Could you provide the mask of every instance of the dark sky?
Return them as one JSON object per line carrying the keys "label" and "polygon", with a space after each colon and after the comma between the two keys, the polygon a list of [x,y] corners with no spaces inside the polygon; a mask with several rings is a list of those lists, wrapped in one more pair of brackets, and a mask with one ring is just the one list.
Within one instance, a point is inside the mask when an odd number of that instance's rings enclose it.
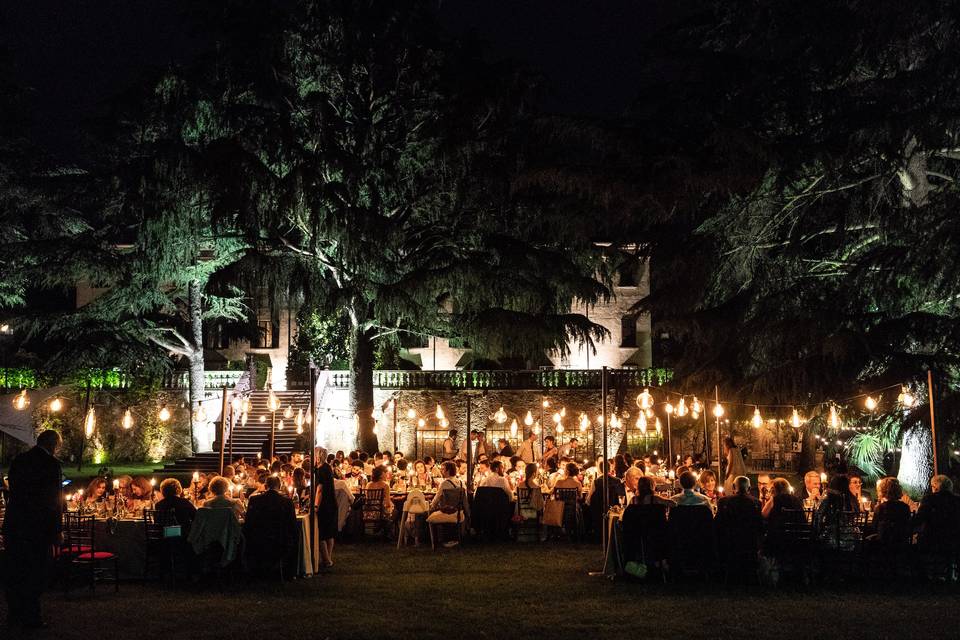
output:
{"label": "dark sky", "polygon": [[[134,81],[142,69],[184,59],[190,50],[190,39],[179,12],[178,0],[6,0],[0,19],[0,40],[10,52],[18,84],[30,86],[35,92],[33,101],[36,119],[53,139],[66,135],[124,86]],[[445,0],[439,3],[443,23],[456,35],[470,35],[487,45],[489,57],[513,59],[545,75],[549,84],[546,108],[562,112],[615,115],[637,98],[636,77],[646,55],[642,40],[667,21],[671,3],[661,0]]]}

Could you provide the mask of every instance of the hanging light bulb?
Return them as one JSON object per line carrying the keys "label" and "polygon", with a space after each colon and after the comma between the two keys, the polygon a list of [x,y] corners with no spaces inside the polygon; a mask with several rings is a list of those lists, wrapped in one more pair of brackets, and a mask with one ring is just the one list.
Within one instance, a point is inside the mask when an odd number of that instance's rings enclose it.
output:
{"label": "hanging light bulb", "polygon": [[445,428],[449,427],[450,423],[448,422],[450,421],[445,418],[441,418],[439,422],[441,427]]}
{"label": "hanging light bulb", "polygon": [[553,421],[554,423],[559,425],[562,421],[562,417],[560,413],[558,412],[557,412],[553,414]]}
{"label": "hanging light bulb", "polygon": [[901,405],[906,408],[911,408],[916,403],[916,399],[912,394],[906,387],[902,387],[899,395],[898,400]]}
{"label": "hanging light bulb", "polygon": [[799,428],[802,424],[802,420],[797,410],[794,407],[790,421],[791,426],[795,428]]}
{"label": "hanging light bulb", "polygon": [[278,431],[282,431],[284,428],[284,422],[282,418],[277,424],[276,427]]}
{"label": "hanging light bulb", "polygon": [[394,428],[394,431],[397,435],[401,434],[402,428],[398,423]]}
{"label": "hanging light bulb", "polygon": [[85,417],[84,424],[85,436],[88,438],[92,437],[96,426],[96,418],[94,408],[90,407],[87,412]]}
{"label": "hanging light bulb", "polygon": [[536,435],[540,435],[541,431],[541,428],[538,422],[533,428],[533,433]]}
{"label": "hanging light bulb", "polygon": [[590,421],[588,417],[585,413],[581,413],[579,421],[580,427],[580,432],[586,432],[586,431],[590,425]]}
{"label": "hanging light bulb", "polygon": [[549,400],[545,399],[544,399],[542,403],[542,407],[545,408],[549,408],[550,406],[550,404]]}
{"label": "hanging light bulb", "polygon": [[685,398],[681,397],[681,398],[677,406],[676,413],[678,417],[683,417],[687,415],[688,409],[685,402]]}
{"label": "hanging light bulb", "polygon": [[29,398],[28,398],[26,389],[22,389],[20,393],[13,399],[13,405],[16,410],[21,411],[25,409],[29,406],[30,402]]}
{"label": "hanging light bulb", "polygon": [[646,416],[644,412],[640,412],[636,421],[636,425],[642,434],[646,434],[648,425]]}
{"label": "hanging light bulb", "polygon": [[724,414],[724,409],[722,405],[718,403],[716,403],[713,408],[713,415],[717,418],[721,418]]}
{"label": "hanging light bulb", "polygon": [[56,397],[51,400],[49,407],[50,411],[56,413],[62,410],[63,406],[63,401],[58,397]]}
{"label": "hanging light bulb", "polygon": [[518,432],[519,426],[516,419],[513,419],[510,426],[511,436],[515,438],[516,437]]}
{"label": "hanging light bulb", "polygon": [[243,397],[241,404],[241,410],[245,413],[249,413],[251,406],[249,397]]}
{"label": "hanging light bulb", "polygon": [[426,421],[422,418],[420,418],[417,423],[419,428],[424,428],[426,424]]}
{"label": "hanging light bulb", "polygon": [[437,403],[436,411],[435,414],[437,419],[442,421],[445,417],[444,411],[439,403]]}
{"label": "hanging light bulb", "polygon": [[270,412],[276,412],[280,407],[280,402],[272,388],[269,393],[267,406]]}
{"label": "hanging light bulb", "polygon": [[524,418],[524,424],[529,427],[533,425],[534,419],[532,413],[528,410],[525,417]]}
{"label": "hanging light bulb", "polygon": [[258,420],[259,420],[260,423],[265,423],[266,421],[266,416],[264,415],[260,415]]}
{"label": "hanging light bulb", "polygon": [[417,416],[416,411],[412,408],[411,408],[407,410],[406,415],[407,419],[412,420],[416,418]]}
{"label": "hanging light bulb", "polygon": [[840,422],[837,410],[835,405],[831,405],[829,415],[828,421],[830,428],[837,430],[840,426]]}
{"label": "hanging light bulb", "polygon": [[660,420],[658,416],[655,420],[655,430],[658,435],[662,432],[662,425]]}
{"label": "hanging light bulb", "polygon": [[877,407],[877,400],[871,396],[867,396],[865,400],[865,406],[868,411],[875,411]]}
{"label": "hanging light bulb", "polygon": [[652,408],[647,408],[644,412],[646,416],[648,419],[652,419],[654,416],[654,412]]}
{"label": "hanging light bulb", "polygon": [[[295,425],[300,429],[304,423],[303,408],[299,408],[294,420]],[[298,431],[299,433],[303,431]]]}
{"label": "hanging light bulb", "polygon": [[285,409],[283,413],[283,417],[288,420],[292,418],[293,416],[293,410],[291,405],[288,405]]}
{"label": "hanging light bulb", "polygon": [[699,415],[702,411],[702,407],[701,403],[698,398],[694,395],[691,407],[691,411],[695,414]]}
{"label": "hanging light bulb", "polygon": [[642,409],[648,409],[652,404],[652,397],[647,388],[644,388],[642,392],[637,396],[636,402],[638,407]]}
{"label": "hanging light bulb", "polygon": [[303,422],[305,425],[309,425],[313,424],[312,419],[312,412],[308,409],[305,414],[304,417]]}
{"label": "hanging light bulb", "polygon": [[673,414],[675,410],[674,406],[669,402],[667,402],[664,407],[665,412],[669,415]]}
{"label": "hanging light bulb", "polygon": [[495,421],[499,424],[504,424],[508,417],[503,407],[504,406],[500,406],[496,413],[494,415]]}
{"label": "hanging light bulb", "polygon": [[303,434],[304,430],[302,424],[298,424],[296,428],[296,432],[298,435]]}
{"label": "hanging light bulb", "polygon": [[133,424],[133,418],[130,409],[127,409],[123,415],[121,424],[123,429],[128,430],[132,428]]}
{"label": "hanging light bulb", "polygon": [[558,424],[556,428],[556,433],[561,434],[564,432],[564,428],[562,424]]}
{"label": "hanging light bulb", "polygon": [[158,415],[158,419],[162,422],[166,422],[170,420],[171,414],[169,410],[166,405],[162,405],[160,409]]}
{"label": "hanging light bulb", "polygon": [[751,420],[751,423],[754,428],[759,428],[763,425],[763,420],[760,412],[758,407],[755,407],[755,412],[754,410],[753,416]]}
{"label": "hanging light bulb", "polygon": [[249,415],[246,411],[241,414],[241,420],[240,420],[242,428],[243,427],[245,427],[248,421]]}
{"label": "hanging light bulb", "polygon": [[563,408],[562,406],[560,412],[561,418],[565,418],[566,416],[566,410],[565,405]]}

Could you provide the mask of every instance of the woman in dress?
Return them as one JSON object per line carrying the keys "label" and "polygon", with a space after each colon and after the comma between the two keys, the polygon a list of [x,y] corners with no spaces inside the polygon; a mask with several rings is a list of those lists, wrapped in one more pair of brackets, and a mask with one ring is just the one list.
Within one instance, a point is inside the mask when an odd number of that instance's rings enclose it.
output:
{"label": "woman in dress", "polygon": [[724,491],[726,495],[731,496],[734,494],[734,481],[736,477],[743,476],[747,476],[747,471],[740,450],[736,445],[733,438],[728,436],[724,440],[723,444],[726,458],[726,474],[724,482]]}
{"label": "woman in dress", "polygon": [[316,504],[317,510],[320,565],[324,567],[332,567],[335,538],[338,531],[338,506],[333,474],[330,464],[324,463],[317,469],[317,481]]}

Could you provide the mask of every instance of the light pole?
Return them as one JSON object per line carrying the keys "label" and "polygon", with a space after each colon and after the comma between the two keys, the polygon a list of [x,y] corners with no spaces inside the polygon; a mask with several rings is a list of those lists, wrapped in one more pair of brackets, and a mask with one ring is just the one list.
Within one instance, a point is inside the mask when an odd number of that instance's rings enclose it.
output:
{"label": "light pole", "polygon": [[268,409],[271,414],[271,428],[269,442],[269,462],[272,463],[274,457],[275,451],[276,419],[276,412],[280,407],[280,402],[271,387],[271,389],[268,400]]}

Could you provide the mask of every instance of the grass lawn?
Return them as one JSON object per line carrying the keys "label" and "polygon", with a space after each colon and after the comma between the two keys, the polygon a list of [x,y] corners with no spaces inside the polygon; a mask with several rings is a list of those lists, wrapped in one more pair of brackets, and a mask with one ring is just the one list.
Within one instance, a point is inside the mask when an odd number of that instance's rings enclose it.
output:
{"label": "grass lawn", "polygon": [[75,481],[83,481],[84,485],[94,477],[102,467],[107,467],[112,469],[115,476],[122,475],[156,477],[159,483],[166,475],[155,473],[155,469],[163,468],[164,462],[158,463],[120,464],[102,464],[98,465],[88,464],[79,471],[76,466],[64,462],[63,471],[65,477]]}
{"label": "grass lawn", "polygon": [[669,638],[673,640],[699,638],[801,638],[805,640],[841,638],[957,638],[960,632],[960,598],[954,588],[891,586],[886,590],[857,586],[804,591],[792,588],[726,587],[721,584],[670,586],[612,582],[586,574],[600,565],[599,548],[558,544],[538,546],[470,546],[433,552],[428,548],[397,550],[390,545],[372,544],[338,546],[335,567],[325,575],[289,584],[258,583],[229,585],[224,591],[185,586],[174,589],[154,584],[123,584],[118,595],[106,584],[93,599],[80,590],[68,601],[57,591],[45,595],[45,615],[52,629],[31,636],[63,639],[118,638],[243,638],[248,637],[461,639],[466,638]]}

